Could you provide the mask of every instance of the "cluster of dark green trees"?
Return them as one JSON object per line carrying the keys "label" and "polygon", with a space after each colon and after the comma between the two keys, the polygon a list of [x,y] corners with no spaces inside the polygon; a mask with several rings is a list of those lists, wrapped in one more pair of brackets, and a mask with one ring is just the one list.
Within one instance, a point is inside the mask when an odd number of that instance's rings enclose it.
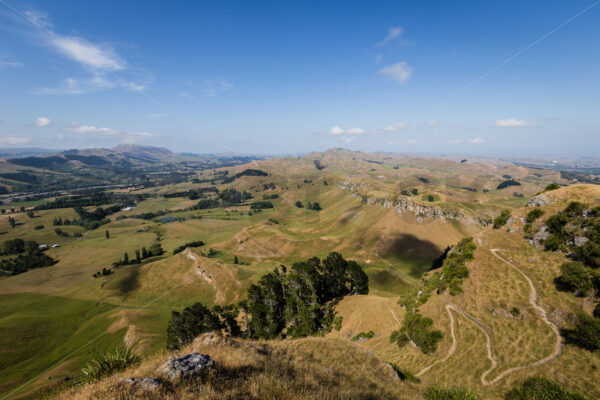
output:
{"label": "cluster of dark green trees", "polygon": [[[318,211],[322,210],[322,208],[318,202],[310,202],[310,200],[307,204],[306,208],[311,210]],[[295,206],[299,208],[304,208],[304,204],[300,201],[296,201]]]}
{"label": "cluster of dark green trees", "polygon": [[195,241],[189,242],[185,244],[180,246],[173,250],[173,255],[177,254],[189,247],[194,248],[204,246],[205,244],[203,241],[199,240],[200,241]]}
{"label": "cluster of dark green trees", "polygon": [[497,187],[498,190],[511,186],[521,186],[521,183],[513,179],[509,179],[500,183]]}
{"label": "cluster of dark green trees", "polygon": [[324,333],[341,325],[341,319],[335,316],[333,306],[342,296],[368,293],[368,277],[357,262],[345,259],[338,253],[332,252],[323,260],[314,257],[304,262],[295,263],[289,270],[283,265],[262,277],[259,282],[248,289],[246,300],[234,305],[209,309],[199,302],[184,309],[182,313],[173,312],[168,328],[167,348],[176,349],[190,342],[201,333],[216,330],[234,336],[269,339],[283,337],[301,337]]}
{"label": "cluster of dark green trees", "polygon": [[258,201],[250,204],[250,209],[252,210],[256,210],[269,209],[274,208],[273,204],[269,201]]}
{"label": "cluster of dark green trees", "polygon": [[55,217],[53,220],[53,226],[60,226],[67,225],[67,226],[72,224],[72,222],[71,220],[67,218],[63,219],[63,218],[59,216],[60,217]]}
{"label": "cluster of dark green trees", "polygon": [[468,237],[461,240],[457,245],[446,251],[434,262],[437,266],[441,261],[441,267],[434,273],[430,279],[423,280],[421,285],[398,302],[407,310],[401,328],[391,333],[390,341],[402,347],[411,341],[426,354],[435,352],[437,344],[443,337],[442,331],[433,330],[433,319],[422,316],[419,312],[419,307],[425,303],[434,291],[438,294],[447,290],[452,295],[462,294],[462,283],[470,276],[466,263],[474,258],[475,245],[472,238]]}
{"label": "cluster of dark green trees", "polygon": [[135,250],[135,258],[130,259],[128,253],[124,253],[124,258],[114,263],[113,262],[113,267],[118,267],[124,265],[128,265],[139,264],[143,260],[150,257],[161,256],[164,252],[159,242],[154,243],[147,249],[144,247]]}
{"label": "cluster of dark green trees", "polygon": [[43,252],[35,241],[25,241],[22,239],[19,238],[11,240],[5,241],[2,248],[2,255],[12,256],[16,255],[16,257],[7,258],[0,261],[0,276],[7,275],[16,275],[32,269],[54,265],[57,261],[45,254]]}
{"label": "cluster of dark green trees", "polygon": [[219,192],[219,197],[222,201],[224,205],[228,205],[239,204],[251,198],[252,198],[251,194],[245,191],[238,191],[233,188],[223,190],[220,194]]}

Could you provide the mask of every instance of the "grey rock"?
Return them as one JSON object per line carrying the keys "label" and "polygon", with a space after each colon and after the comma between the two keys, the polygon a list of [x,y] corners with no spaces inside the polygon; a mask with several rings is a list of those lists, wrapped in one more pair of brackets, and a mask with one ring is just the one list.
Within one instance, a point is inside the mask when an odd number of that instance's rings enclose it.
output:
{"label": "grey rock", "polygon": [[138,379],[133,377],[129,377],[127,378],[123,378],[118,381],[118,383],[127,385],[132,386],[136,384],[138,380],[136,380]]}
{"label": "grey rock", "polygon": [[140,383],[140,388],[146,391],[153,391],[159,388],[159,387],[161,383],[159,380],[149,377],[145,377]]}
{"label": "grey rock", "polygon": [[535,196],[531,198],[528,202],[528,206],[545,206],[549,204],[549,202],[546,196],[542,194],[541,195]]}
{"label": "grey rock", "polygon": [[573,238],[572,238],[567,241],[567,245],[571,246],[575,246],[580,247],[586,244],[589,240],[587,237],[583,236],[577,236]]}
{"label": "grey rock", "polygon": [[201,354],[195,352],[179,357],[175,356],[170,358],[169,360],[159,367],[158,372],[170,381],[174,381],[184,379],[203,374],[214,368],[215,362],[209,355]]}

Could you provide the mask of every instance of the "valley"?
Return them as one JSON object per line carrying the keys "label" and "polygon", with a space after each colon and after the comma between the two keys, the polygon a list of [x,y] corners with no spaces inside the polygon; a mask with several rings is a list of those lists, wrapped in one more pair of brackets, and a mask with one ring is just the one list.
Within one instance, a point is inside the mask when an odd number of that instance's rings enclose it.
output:
{"label": "valley", "polygon": [[[548,251],[528,243],[529,232],[576,200],[591,210],[600,205],[600,187],[563,178],[559,171],[445,159],[333,150],[301,156],[263,159],[208,157],[194,161],[153,149],[133,146],[119,152],[87,151],[69,159],[68,154],[31,156],[17,162],[6,160],[0,166],[6,191],[0,216],[0,242],[4,243],[0,276],[1,395],[12,398],[59,395],[68,398],[92,398],[94,391],[117,390],[114,376],[85,388],[87,395],[77,394],[82,370],[93,356],[125,344],[148,365],[165,355],[171,315],[199,302],[208,307],[238,304],[262,277],[283,265],[289,268],[314,256],[324,260],[333,251],[358,263],[368,278],[368,294],[351,294],[330,303],[342,322],[317,338],[229,339],[215,347],[213,358],[233,367],[260,343],[302,359],[321,351],[331,351],[331,361],[352,353],[357,367],[365,356],[374,370],[361,371],[372,380],[388,364],[414,375],[420,383],[400,381],[387,371],[391,388],[378,388],[381,398],[419,398],[427,386],[459,385],[487,398],[499,398],[527,377],[545,376],[591,399],[600,395],[594,376],[600,363],[600,353],[565,343],[561,330],[575,327],[578,311],[592,312],[598,300],[593,291],[578,297],[556,288],[555,281],[567,259],[564,252]],[[428,332],[441,332],[426,353],[418,344],[417,331],[409,327],[405,346],[389,340],[404,324],[410,314],[432,319]],[[57,186],[54,180],[39,182],[29,176],[66,175],[68,183],[101,170],[108,174],[84,182],[95,185],[110,182],[115,187],[78,189]],[[473,254],[459,269],[450,263],[459,241],[472,236]],[[526,221],[533,200],[544,195],[543,216],[531,224]],[[28,260],[40,253],[53,259],[53,265],[37,266]],[[11,252],[5,243],[21,238],[28,250]],[[125,176],[102,166],[115,157],[112,166],[130,165]],[[496,220],[503,210],[510,210],[510,218],[498,229]],[[222,355],[230,347],[237,349],[237,362]],[[21,256],[19,267],[7,267]],[[449,272],[461,277],[450,281]]]}

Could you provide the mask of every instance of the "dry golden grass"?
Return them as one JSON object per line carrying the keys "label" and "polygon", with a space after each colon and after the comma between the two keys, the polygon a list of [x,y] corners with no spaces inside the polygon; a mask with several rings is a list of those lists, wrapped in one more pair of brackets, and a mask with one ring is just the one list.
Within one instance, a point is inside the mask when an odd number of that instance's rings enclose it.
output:
{"label": "dry golden grass", "polygon": [[[425,355],[418,349],[408,345],[401,349],[385,340],[390,336],[364,341],[358,344],[372,349],[379,358],[396,364],[414,373],[435,363],[429,370],[420,376],[423,385],[438,384],[456,384],[468,387],[491,399],[500,398],[514,384],[529,376],[544,375],[575,391],[592,398],[600,398],[600,386],[596,378],[600,364],[600,354],[586,351],[573,346],[563,346],[558,357],[541,365],[531,365],[553,354],[557,338],[553,330],[547,325],[529,302],[530,288],[525,278],[514,268],[492,254],[491,249],[499,249],[498,254],[530,278],[537,292],[537,303],[545,310],[550,321],[560,328],[571,328],[572,316],[584,307],[590,308],[590,299],[575,298],[571,293],[558,292],[552,280],[560,274],[560,265],[567,260],[563,254],[543,251],[533,247],[523,238],[523,232],[508,232],[509,226],[500,230],[486,229],[474,239],[477,245],[474,260],[468,264],[470,275],[463,285],[464,293],[457,296],[433,295],[421,309],[422,314],[434,319],[434,328],[443,331],[444,337],[434,354]],[[342,331],[376,331],[385,325],[386,331],[400,327],[381,300],[365,299],[361,303],[358,297],[340,302],[338,310],[343,317]],[[569,201],[578,200],[593,206],[600,204],[600,187],[591,185],[577,185],[546,193],[551,204],[542,208],[547,212],[536,224],[540,225],[549,216],[563,209]],[[483,386],[480,376],[493,365],[487,357],[485,332],[462,315],[453,311],[456,346],[455,352],[443,362],[452,346],[449,315],[445,308],[448,303],[454,304],[487,327],[492,346],[492,354],[498,364],[486,377],[487,383],[502,375],[494,384]],[[513,211],[513,216],[524,217],[532,206]],[[514,317],[510,312],[514,306],[520,310],[520,316]],[[503,372],[516,367],[525,367],[504,375]],[[522,225],[518,220],[512,228]]]}
{"label": "dry golden grass", "polygon": [[422,399],[419,387],[399,380],[391,368],[375,357],[372,352],[354,344],[338,339],[310,338],[306,339],[262,342],[221,338],[214,342],[210,333],[199,338],[180,353],[195,351],[210,355],[216,362],[216,369],[203,379],[192,379],[172,386],[166,385],[155,393],[136,393],[118,381],[124,377],[137,377],[156,376],[156,369],[167,357],[166,353],[145,361],[141,365],[111,377],[74,389],[59,396],[63,400],[96,399],[223,399],[316,399],[320,400],[349,399]]}

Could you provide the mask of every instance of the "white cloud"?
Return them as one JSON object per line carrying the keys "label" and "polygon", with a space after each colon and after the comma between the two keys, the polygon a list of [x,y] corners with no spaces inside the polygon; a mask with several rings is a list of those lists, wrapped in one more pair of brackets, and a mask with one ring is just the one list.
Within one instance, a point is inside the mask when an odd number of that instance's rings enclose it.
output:
{"label": "white cloud", "polygon": [[384,127],[384,131],[389,132],[398,132],[407,128],[408,126],[408,124],[404,122],[400,122],[402,123],[397,123],[393,125],[390,125],[385,128]]}
{"label": "white cloud", "polygon": [[403,34],[404,30],[401,26],[396,26],[398,27],[393,27],[389,28],[388,33],[384,39],[376,45],[379,46],[383,46],[397,39]]}
{"label": "white cloud", "polygon": [[34,125],[34,126],[39,127],[46,127],[50,125],[51,125],[52,121],[49,118],[45,117],[39,117],[35,120]]}
{"label": "white cloud", "polygon": [[361,135],[367,133],[364,129],[360,128],[351,128],[347,130],[346,129],[345,134],[350,135]]}
{"label": "white cloud", "polygon": [[456,145],[462,143],[462,140],[460,139],[449,139],[445,142],[448,144],[452,145]]}
{"label": "white cloud", "polygon": [[399,84],[405,84],[411,76],[413,72],[413,68],[404,61],[398,63],[387,66],[379,70],[379,74],[383,75],[388,77],[394,81]]}
{"label": "white cloud", "polygon": [[428,122],[428,126],[431,127],[439,126],[440,125],[440,121],[436,120],[432,120]]}
{"label": "white cloud", "polygon": [[532,123],[522,120],[517,120],[513,118],[509,119],[500,119],[495,122],[495,126],[504,128],[505,127],[526,127],[535,125],[536,124]]}
{"label": "white cloud", "polygon": [[418,144],[418,141],[414,139],[409,139],[408,141],[407,139],[407,144],[411,145],[415,145]]}
{"label": "white cloud", "polygon": [[49,22],[47,14],[32,10],[31,10],[23,12],[26,16],[32,23],[40,28],[48,29],[52,27],[52,24]]}
{"label": "white cloud", "polygon": [[335,125],[337,126],[332,127],[330,131],[330,134],[333,135],[342,135],[344,134],[344,130],[339,126]]}
{"label": "white cloud", "polygon": [[86,125],[81,125],[76,122],[71,122],[70,126],[65,130],[82,134],[93,134],[111,136],[117,136],[122,133],[112,128],[102,127],[98,128],[94,126]]}
{"label": "white cloud", "polygon": [[377,54],[375,58],[375,63],[380,63],[383,59],[383,58],[382,54]]}
{"label": "white cloud", "polygon": [[94,69],[110,71],[119,71],[125,69],[125,63],[114,53],[113,49],[105,45],[99,45],[91,43],[82,38],[65,36],[54,34],[50,42],[51,45],[65,56],[89,68]]}
{"label": "white cloud", "polygon": [[25,11],[27,18],[45,34],[45,41],[48,46],[66,58],[74,62],[84,70],[84,76],[70,77],[65,79],[62,85],[56,88],[41,88],[35,93],[46,94],[79,94],[120,87],[132,91],[140,91],[146,88],[139,80],[150,81],[149,74],[139,70],[133,72],[124,59],[122,59],[109,44],[94,43],[80,36],[64,35],[57,32],[49,21],[47,15],[32,11]]}
{"label": "white cloud", "polygon": [[0,145],[23,145],[28,143],[31,142],[31,138],[24,137],[18,136],[3,136],[1,137],[0,138]]}
{"label": "white cloud", "polygon": [[71,122],[69,126],[65,128],[65,130],[85,135],[97,135],[122,138],[120,139],[126,143],[133,143],[145,139],[159,137],[159,135],[157,134],[146,132],[137,132],[121,131],[116,129],[105,127],[98,127],[91,125],[82,125],[76,122]]}
{"label": "white cloud", "polygon": [[354,142],[355,137],[347,137],[343,136],[339,138],[341,139],[340,140],[347,144],[352,142],[353,140]]}
{"label": "white cloud", "polygon": [[374,133],[361,128],[352,128],[346,129],[346,130],[337,125],[333,127],[332,127],[330,131],[330,135],[336,136],[345,135],[361,135],[365,134]]}
{"label": "white cloud", "polygon": [[468,139],[468,142],[472,144],[480,144],[485,143],[485,140],[481,138],[477,137],[473,138]]}

